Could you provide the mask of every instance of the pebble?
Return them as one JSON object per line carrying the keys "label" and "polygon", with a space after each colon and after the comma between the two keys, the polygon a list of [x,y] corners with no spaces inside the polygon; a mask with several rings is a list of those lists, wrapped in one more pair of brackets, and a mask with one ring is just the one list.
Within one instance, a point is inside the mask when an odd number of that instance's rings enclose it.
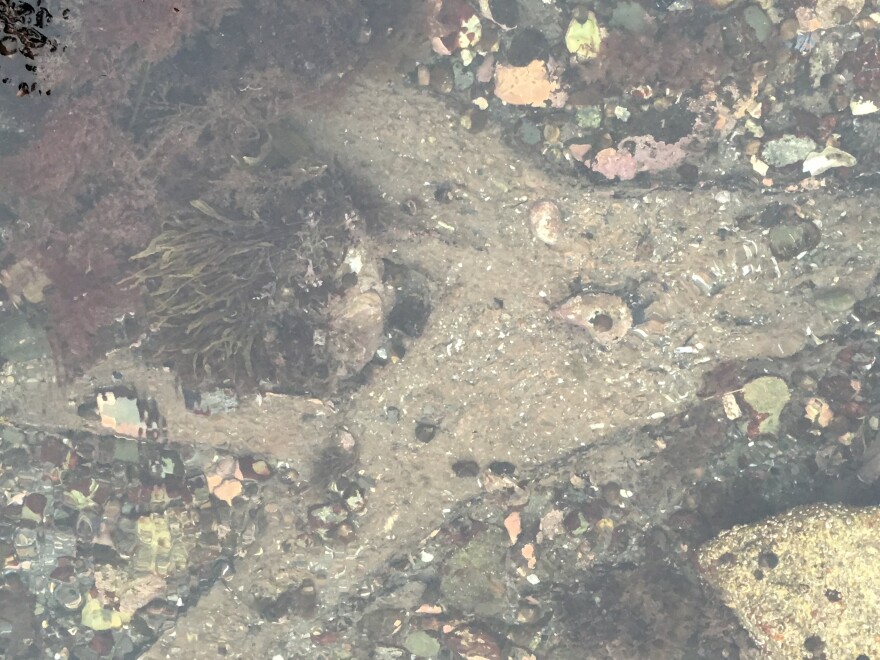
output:
{"label": "pebble", "polygon": [[830,287],[818,290],[815,294],[815,304],[820,309],[828,313],[843,313],[851,309],[856,302],[854,294],[848,289],[841,287]]}
{"label": "pebble", "polygon": [[821,239],[821,231],[813,222],[803,222],[791,223],[787,222],[769,229],[768,238],[772,254],[778,259],[782,261],[793,259],[803,252],[814,249],[819,243]]}

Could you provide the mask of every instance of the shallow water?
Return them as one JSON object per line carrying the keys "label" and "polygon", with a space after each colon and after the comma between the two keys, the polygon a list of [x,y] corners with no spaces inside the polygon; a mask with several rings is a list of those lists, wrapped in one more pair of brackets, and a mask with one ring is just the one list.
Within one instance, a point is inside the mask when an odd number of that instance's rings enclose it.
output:
{"label": "shallow water", "polygon": [[[867,526],[877,498],[876,292],[876,34],[873,9],[854,2],[807,5],[577,3],[528,0],[205,2],[47,4],[53,43],[0,60],[0,93],[0,528],[0,648],[5,657],[562,658],[872,657],[877,654],[869,556],[847,545],[762,532],[744,542],[722,531],[787,513],[798,525],[822,503],[858,506]],[[37,19],[22,5],[4,8],[9,48]],[[792,586],[790,565],[827,566],[822,580]]]}

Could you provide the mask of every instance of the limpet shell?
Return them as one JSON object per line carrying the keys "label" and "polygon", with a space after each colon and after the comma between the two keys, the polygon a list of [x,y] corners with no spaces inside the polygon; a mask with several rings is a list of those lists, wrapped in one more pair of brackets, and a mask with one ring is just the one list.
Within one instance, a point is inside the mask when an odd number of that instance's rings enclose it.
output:
{"label": "limpet shell", "polygon": [[558,241],[561,233],[562,215],[560,208],[553,200],[541,200],[533,203],[529,210],[529,219],[532,232],[535,237],[542,242],[548,245],[555,245]]}
{"label": "limpet shell", "polygon": [[609,294],[600,293],[598,294],[581,294],[568,299],[553,312],[554,317],[558,320],[584,329],[595,341],[604,346],[608,346],[622,339],[632,326],[632,315],[627,305],[620,297]]}

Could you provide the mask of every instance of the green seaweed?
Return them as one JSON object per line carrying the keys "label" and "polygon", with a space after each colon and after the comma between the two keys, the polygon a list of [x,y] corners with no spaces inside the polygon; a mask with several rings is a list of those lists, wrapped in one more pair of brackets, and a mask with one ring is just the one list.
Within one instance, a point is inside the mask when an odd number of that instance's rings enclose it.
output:
{"label": "green seaweed", "polygon": [[311,392],[320,389],[314,381],[325,379],[330,370],[322,348],[313,341],[314,332],[327,321],[323,310],[348,241],[348,214],[351,205],[336,179],[323,168],[300,169],[280,185],[270,188],[253,185],[221,199],[232,210],[225,214],[203,199],[191,201],[192,209],[167,221],[160,232],[145,249],[131,257],[138,269],[123,283],[144,288],[147,294],[153,358],[173,362],[183,375],[206,376],[243,383],[268,379]]}

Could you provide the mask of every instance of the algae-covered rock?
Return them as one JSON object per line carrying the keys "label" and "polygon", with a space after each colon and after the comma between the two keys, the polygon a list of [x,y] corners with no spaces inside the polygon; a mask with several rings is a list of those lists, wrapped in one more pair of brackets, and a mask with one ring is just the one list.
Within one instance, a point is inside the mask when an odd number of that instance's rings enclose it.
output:
{"label": "algae-covered rock", "polygon": [[587,19],[580,21],[573,17],[565,33],[565,43],[569,52],[583,59],[590,59],[596,57],[600,50],[606,31],[599,25],[594,12],[588,12]]}
{"label": "algae-covered rock", "polygon": [[763,160],[773,167],[784,167],[804,160],[817,146],[811,138],[785,135],[777,139],[768,141],[764,147],[762,154]]}
{"label": "algae-covered rock", "polygon": [[787,384],[780,378],[772,376],[762,376],[751,381],[743,387],[742,394],[744,400],[756,414],[747,425],[750,438],[756,433],[763,433],[776,434],[779,428],[780,414],[790,399],[790,394]]}
{"label": "algae-covered rock", "polygon": [[758,41],[764,42],[772,35],[773,25],[772,21],[765,11],[759,5],[751,5],[746,7],[743,13],[743,17],[748,25],[752,28]]}
{"label": "algae-covered rock", "polygon": [[140,574],[147,574],[151,573],[162,576],[167,576],[178,570],[185,569],[188,563],[186,542],[188,538],[181,528],[187,516],[170,511],[164,514],[152,514],[140,517],[137,521],[137,545],[132,561],[134,572]]}
{"label": "algae-covered rock", "polygon": [[505,609],[504,561],[509,543],[506,533],[498,528],[491,528],[485,532],[474,537],[468,543],[457,550],[447,562],[447,570],[441,582],[441,591],[446,604],[462,612],[479,616],[497,616]]}
{"label": "algae-covered rock", "polygon": [[820,289],[815,292],[814,297],[816,306],[823,311],[830,314],[841,314],[846,312],[852,308],[858,300],[853,292],[844,287],[835,286]]}
{"label": "algae-covered rock", "polygon": [[419,657],[430,658],[436,657],[439,653],[441,649],[440,644],[436,639],[424,631],[417,631],[408,635],[404,643],[405,648],[414,655]]}
{"label": "algae-covered rock", "polygon": [[96,631],[102,631],[121,628],[126,622],[120,613],[112,610],[103,608],[100,602],[96,599],[89,598],[82,609],[81,618],[82,625]]}
{"label": "algae-covered rock", "polygon": [[803,252],[814,249],[819,243],[821,239],[821,230],[812,222],[785,222],[769,229],[768,238],[772,254],[778,259],[783,261],[793,259]]}
{"label": "algae-covered rock", "polygon": [[859,509],[835,505],[818,504],[796,508],[766,521],[725,531],[699,551],[698,561],[705,577],[738,616],[743,625],[771,658],[783,660],[822,656],[828,660],[880,657],[880,537],[880,507]]}
{"label": "algae-covered rock", "polygon": [[612,13],[610,24],[613,27],[618,27],[635,34],[648,32],[651,24],[647,13],[644,8],[639,3],[628,0],[624,0],[615,4]]}

